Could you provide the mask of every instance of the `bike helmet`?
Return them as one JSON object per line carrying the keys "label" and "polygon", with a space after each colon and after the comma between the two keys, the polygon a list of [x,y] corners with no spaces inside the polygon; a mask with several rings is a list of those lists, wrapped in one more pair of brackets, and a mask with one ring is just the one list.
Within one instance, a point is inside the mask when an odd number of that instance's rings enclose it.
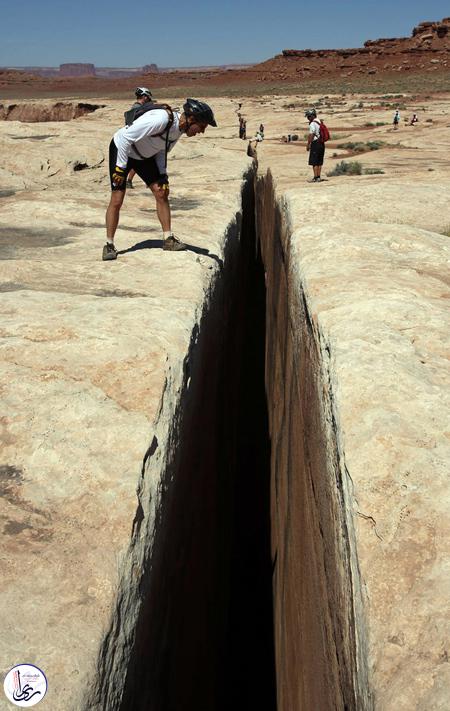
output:
{"label": "bike helmet", "polygon": [[183,110],[186,116],[193,116],[202,122],[212,126],[217,127],[213,112],[209,105],[204,102],[194,99],[188,98],[183,106]]}
{"label": "bike helmet", "polygon": [[138,98],[145,96],[149,98],[150,99],[152,98],[152,94],[150,90],[148,88],[142,87],[137,87],[135,91],[135,96]]}
{"label": "bike helmet", "polygon": [[316,118],[317,116],[316,110],[313,107],[312,109],[308,109],[305,113],[305,117],[309,119],[310,118]]}

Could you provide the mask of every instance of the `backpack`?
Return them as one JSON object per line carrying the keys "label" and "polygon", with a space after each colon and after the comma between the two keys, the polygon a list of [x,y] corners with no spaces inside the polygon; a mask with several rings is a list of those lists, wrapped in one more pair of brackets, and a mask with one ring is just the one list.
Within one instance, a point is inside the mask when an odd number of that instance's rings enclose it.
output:
{"label": "backpack", "polygon": [[[168,118],[168,122],[163,131],[156,135],[159,137],[165,136],[165,159],[167,163],[167,155],[169,148],[169,132],[174,120],[173,109],[167,104],[160,104],[148,102],[137,107],[133,107],[124,114],[127,127],[131,126],[135,120],[149,111],[157,109],[163,109],[167,112]],[[135,144],[132,145],[135,151],[140,157],[141,159],[145,159],[140,153]]]}
{"label": "backpack", "polygon": [[169,120],[166,128],[163,133],[171,128],[174,119],[173,114],[171,107],[167,104],[160,104],[149,102],[138,106],[134,106],[124,113],[125,121],[126,126],[131,126],[135,120],[147,112],[152,110],[159,109],[165,109],[168,114]]}
{"label": "backpack", "polygon": [[327,127],[323,121],[323,120],[318,121],[318,120],[313,121],[319,125],[320,132],[320,136],[319,140],[323,143],[327,142],[330,138],[330,133]]}

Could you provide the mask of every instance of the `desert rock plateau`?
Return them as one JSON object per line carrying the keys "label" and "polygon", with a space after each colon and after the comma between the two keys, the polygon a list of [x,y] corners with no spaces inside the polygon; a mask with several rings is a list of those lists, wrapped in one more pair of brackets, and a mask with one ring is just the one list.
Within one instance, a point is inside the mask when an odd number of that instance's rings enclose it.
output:
{"label": "desert rock plateau", "polygon": [[[168,158],[174,233],[189,245],[186,252],[164,252],[153,197],[136,175],[134,189],[127,192],[116,241],[120,253],[116,262],[101,262],[105,210],[109,197],[108,146],[133,98],[122,78],[114,92],[93,77],[71,85],[25,75],[3,77],[0,113],[0,180],[2,439],[0,473],[2,552],[0,667],[4,672],[22,661],[38,665],[50,682],[42,708],[53,711],[215,710],[259,707],[290,711],[448,711],[450,704],[450,481],[450,343],[450,93],[411,87],[394,92],[337,90],[332,80],[320,94],[288,76],[284,94],[279,67],[301,66],[312,58],[284,52],[257,75],[278,74],[277,92],[254,92],[255,68],[242,69],[230,95],[202,94],[213,107],[219,127],[193,139],[182,138]],[[425,47],[440,63],[423,65],[446,75],[449,19],[420,26],[400,46],[419,58]],[[305,107],[315,106],[331,131],[321,183],[313,184],[307,163]],[[365,48],[376,53],[376,73],[384,61],[388,85],[400,55],[392,58],[381,41]],[[366,64],[368,53],[315,57],[312,61]],[[247,139],[264,123],[264,141],[238,139],[238,111],[247,119]],[[181,105],[170,79],[160,91],[173,107]],[[399,106],[402,121],[396,131],[391,118]],[[343,163],[360,165],[355,174],[344,173]],[[269,605],[257,598],[264,588],[270,596]]]}

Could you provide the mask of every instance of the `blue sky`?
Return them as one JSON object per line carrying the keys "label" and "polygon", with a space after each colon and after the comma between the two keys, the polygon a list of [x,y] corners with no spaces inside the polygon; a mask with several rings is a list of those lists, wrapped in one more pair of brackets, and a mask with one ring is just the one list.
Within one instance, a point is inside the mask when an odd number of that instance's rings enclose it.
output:
{"label": "blue sky", "polygon": [[317,0],[287,0],[278,3],[271,0],[231,0],[221,3],[202,0],[155,0],[151,2],[139,0],[81,0],[69,3],[63,0],[0,0],[1,19],[0,36],[0,66],[56,66],[65,62],[92,62],[98,66],[137,67],[154,62],[161,66],[189,66],[263,61],[287,48],[332,48],[361,46],[366,39],[409,35],[414,25],[424,20],[437,20],[450,15],[449,0],[437,0],[430,6],[416,0]]}

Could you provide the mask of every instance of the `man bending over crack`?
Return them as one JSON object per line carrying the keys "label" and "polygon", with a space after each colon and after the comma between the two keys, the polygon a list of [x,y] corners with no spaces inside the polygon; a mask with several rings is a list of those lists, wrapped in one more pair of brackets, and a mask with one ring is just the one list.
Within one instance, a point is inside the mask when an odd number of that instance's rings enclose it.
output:
{"label": "man bending over crack", "polygon": [[156,211],[162,228],[164,240],[163,250],[178,251],[186,249],[186,245],[179,241],[173,234],[171,227],[171,214],[169,200],[169,182],[167,172],[167,154],[183,134],[190,137],[203,133],[208,125],[217,126],[212,109],[206,103],[193,99],[187,99],[182,112],[172,111],[168,105],[153,105],[130,125],[117,130],[111,142],[109,149],[109,162],[111,185],[111,198],[106,214],[107,241],[103,249],[102,260],[114,260],[118,257],[114,242],[114,237],[119,221],[120,210],[124,199],[128,172],[133,169],[151,190],[156,200]]}

